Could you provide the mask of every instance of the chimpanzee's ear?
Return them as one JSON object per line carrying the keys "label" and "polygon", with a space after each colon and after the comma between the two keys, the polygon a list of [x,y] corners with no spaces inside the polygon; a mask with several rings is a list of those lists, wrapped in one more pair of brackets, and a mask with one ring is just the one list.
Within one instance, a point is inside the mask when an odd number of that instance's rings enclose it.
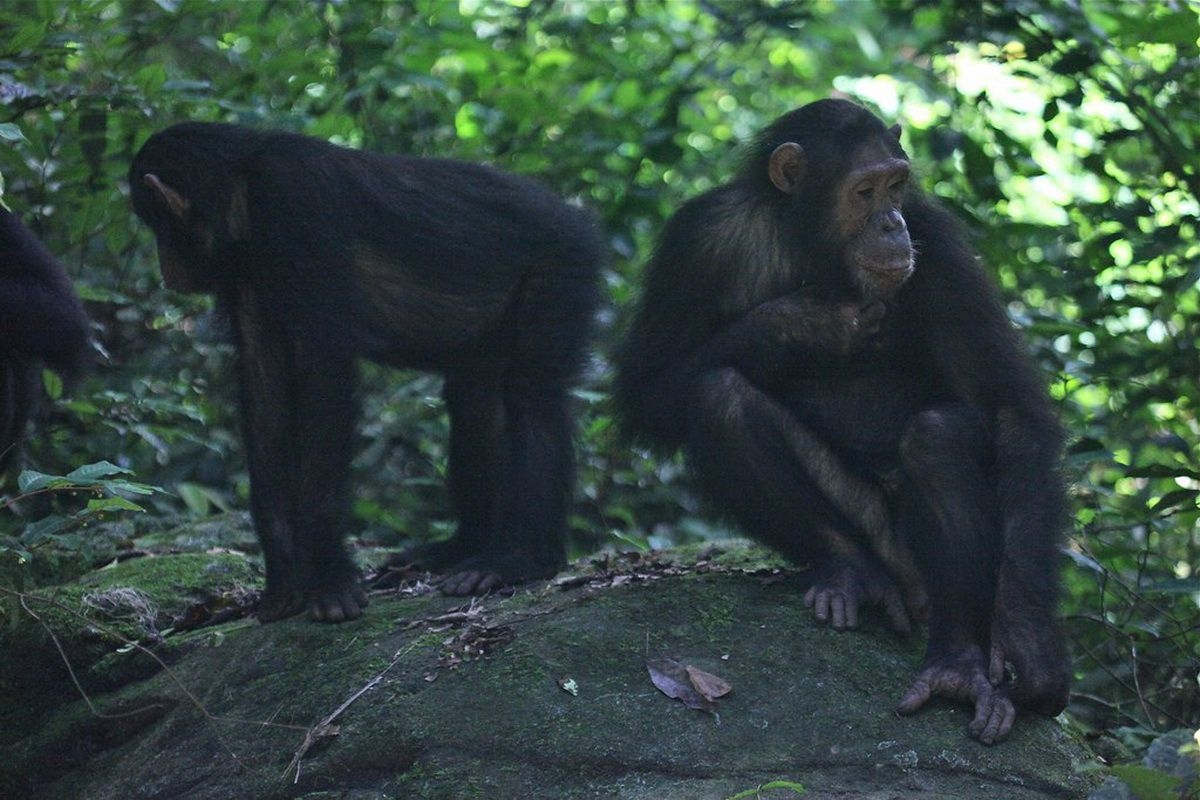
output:
{"label": "chimpanzee's ear", "polygon": [[190,207],[190,202],[182,195],[174,189],[163,182],[154,174],[147,173],[143,177],[144,184],[152,190],[159,199],[176,218],[183,219]]}
{"label": "chimpanzee's ear", "polygon": [[773,185],[781,191],[790,194],[795,194],[798,190],[807,170],[807,157],[800,144],[793,142],[786,142],[776,147],[769,159],[768,172]]}
{"label": "chimpanzee's ear", "polygon": [[889,132],[893,135],[896,140],[899,142],[902,130],[900,124],[895,124],[889,128]]}

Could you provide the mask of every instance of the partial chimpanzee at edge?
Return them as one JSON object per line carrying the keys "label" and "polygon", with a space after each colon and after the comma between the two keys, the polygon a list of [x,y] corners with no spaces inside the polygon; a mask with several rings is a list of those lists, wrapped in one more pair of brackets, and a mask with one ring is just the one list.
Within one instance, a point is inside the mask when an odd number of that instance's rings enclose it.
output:
{"label": "partial chimpanzee at edge", "polygon": [[683,450],[707,498],[752,535],[798,561],[816,563],[814,585],[805,598],[818,617],[839,629],[856,626],[860,603],[881,603],[899,631],[929,611],[930,638],[924,664],[898,710],[911,714],[936,696],[974,703],[971,734],[989,744],[1008,734],[1017,707],[1054,715],[1066,704],[1069,682],[1064,645],[1055,619],[1059,561],[1056,546],[1066,512],[1058,468],[1063,435],[1052,406],[990,282],[951,216],[916,190],[898,136],[869,112],[850,102],[824,99],[783,116],[762,132],[734,180],[686,203],[668,223],[646,272],[643,296],[617,358],[616,398],[629,432],[654,447]]}
{"label": "partial chimpanzee at edge", "polygon": [[453,539],[420,550],[423,565],[450,573],[441,590],[462,596],[553,573],[565,560],[563,538],[573,470],[568,390],[584,360],[597,294],[603,244],[589,217],[534,183],[484,166],[446,160],[386,156],[345,149],[310,137],[213,123],[183,123],[151,136],[132,163],[129,180],[134,210],[155,232],[165,284],[180,291],[213,293],[232,320],[239,354],[242,421],[250,468],[252,513],[266,559],[266,590],[257,616],[267,622],[306,610],[312,619],[334,622],[358,617],[368,602],[341,542],[349,523],[347,476],[358,409],[356,358],[441,372],[451,425],[448,482],[460,523]]}
{"label": "partial chimpanzee at edge", "polygon": [[7,470],[18,454],[30,412],[36,398],[42,363],[62,373],[71,373],[83,364],[89,346],[89,321],[63,267],[16,215],[0,206],[0,471]]}

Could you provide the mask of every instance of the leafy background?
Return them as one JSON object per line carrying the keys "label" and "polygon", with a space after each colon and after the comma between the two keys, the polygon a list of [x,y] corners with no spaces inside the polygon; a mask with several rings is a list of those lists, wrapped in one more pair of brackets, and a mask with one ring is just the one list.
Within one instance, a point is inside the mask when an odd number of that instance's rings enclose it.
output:
{"label": "leafy background", "polygon": [[[153,514],[197,517],[246,505],[247,477],[234,417],[228,336],[206,298],[172,294],[160,285],[152,241],[129,212],[125,172],[134,152],[153,131],[188,118],[287,128],[362,149],[476,159],[534,177],[597,211],[609,234],[613,256],[598,352],[578,393],[580,482],[571,543],[576,556],[598,549],[659,546],[726,535],[700,508],[678,461],[657,459],[618,440],[607,399],[609,351],[655,233],[681,201],[729,177],[741,142],[779,114],[831,92],[855,98],[900,124],[923,185],[965,218],[1046,375],[1072,435],[1067,467],[1076,511],[1067,543],[1065,614],[1078,678],[1070,718],[1085,730],[1140,748],[1157,730],[1200,727],[1200,422],[1200,244],[1196,237],[1200,205],[1200,9],[1184,0],[897,0],[787,3],[768,0],[486,0],[379,2],[324,0],[8,0],[0,11],[0,161],[7,201],[64,261],[92,315],[97,342],[96,367],[66,388],[49,373],[28,463],[53,475],[105,460],[166,491],[138,500]],[[445,431],[436,377],[370,368],[356,474],[356,537],[386,546],[445,535],[451,523],[443,479]],[[57,496],[0,510],[0,581],[28,581],[30,528],[73,500]],[[87,551],[88,535],[39,540],[52,548]],[[36,580],[55,581],[53,561]]]}

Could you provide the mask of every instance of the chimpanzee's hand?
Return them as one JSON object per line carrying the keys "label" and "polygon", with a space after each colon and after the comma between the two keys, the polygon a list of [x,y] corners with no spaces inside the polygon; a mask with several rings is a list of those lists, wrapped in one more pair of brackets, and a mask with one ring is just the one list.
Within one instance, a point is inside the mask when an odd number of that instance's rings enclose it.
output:
{"label": "chimpanzee's hand", "polygon": [[928,657],[913,683],[903,696],[897,710],[902,715],[914,714],[934,697],[973,703],[975,714],[969,726],[970,734],[986,745],[1000,741],[1009,733],[1015,720],[1016,710],[1005,688],[993,685],[989,679],[981,648],[973,645],[952,650],[940,656]]}
{"label": "chimpanzee's hand", "polygon": [[1048,716],[1055,716],[1066,706],[1069,694],[1069,663],[1057,623],[1048,612],[1039,612],[1029,604],[1013,605],[1010,597],[1001,591],[997,597],[991,632],[991,650],[989,662],[989,679],[996,686],[1006,679],[1006,663],[1012,663],[1015,678],[1010,691],[1016,706]]}
{"label": "chimpanzee's hand", "polygon": [[879,332],[881,324],[886,312],[886,307],[883,302],[875,301],[862,306],[855,304],[843,304],[836,307],[843,322],[840,348],[837,352],[848,354],[856,351],[869,343]]}
{"label": "chimpanzee's hand", "polygon": [[811,350],[834,355],[847,355],[860,349],[877,334],[886,311],[885,304],[877,301],[862,305],[855,303],[827,303],[818,301],[800,293],[793,293],[767,302],[754,309],[747,318],[754,328],[765,333],[765,338],[769,343],[791,349]]}
{"label": "chimpanzee's hand", "polygon": [[899,633],[909,633],[912,626],[902,593],[886,571],[876,562],[863,558],[833,558],[816,567],[814,581],[804,596],[805,607],[812,608],[818,622],[827,623],[837,631],[858,628],[860,605],[882,605],[894,630]]}

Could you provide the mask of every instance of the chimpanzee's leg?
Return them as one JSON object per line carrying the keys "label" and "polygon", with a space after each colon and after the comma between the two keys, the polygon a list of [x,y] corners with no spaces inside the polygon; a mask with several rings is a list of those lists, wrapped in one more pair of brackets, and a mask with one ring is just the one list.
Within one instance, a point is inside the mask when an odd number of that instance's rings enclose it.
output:
{"label": "chimpanzee's leg", "polygon": [[20,456],[22,441],[30,412],[35,400],[38,370],[36,362],[8,353],[0,363],[0,480],[4,479],[4,473]]}
{"label": "chimpanzee's leg", "polygon": [[[454,566],[440,588],[444,593],[456,595],[476,594],[513,583],[551,575],[565,563],[564,532],[573,483],[572,426],[569,410],[568,389],[584,362],[596,299],[596,255],[585,248],[573,259],[555,266],[540,264],[527,273],[493,341],[502,352],[486,359],[486,368],[501,365],[503,445],[495,450],[497,458],[478,463],[495,472],[491,479],[472,482],[475,490],[490,493],[496,485],[499,511],[495,526],[479,553]],[[471,486],[463,486],[464,495],[472,491]]]}
{"label": "chimpanzee's leg", "polygon": [[327,342],[300,341],[296,346],[293,410],[290,419],[290,435],[293,440],[292,481],[291,493],[297,539],[301,581],[304,587],[308,616],[316,621],[337,622],[358,618],[367,604],[367,597],[360,585],[358,571],[342,545],[350,520],[349,475],[358,411],[357,397],[358,369],[352,354],[329,349]]}
{"label": "chimpanzee's leg", "polygon": [[883,541],[891,542],[892,532],[882,488],[849,472],[833,451],[779,403],[755,387],[733,369],[710,372],[700,386],[688,429],[687,456],[708,497],[751,535],[799,562],[819,561],[816,590],[808,597],[820,620],[831,619],[835,627],[854,627],[859,603],[883,603],[895,628],[905,630],[910,626],[904,600],[886,570],[874,568]]}
{"label": "chimpanzee's leg", "polygon": [[498,387],[459,378],[447,378],[443,393],[450,422],[450,435],[448,451],[448,487],[458,518],[458,530],[449,540],[415,546],[405,551],[397,560],[417,564],[432,571],[440,572],[470,557],[479,555],[497,535],[500,517],[501,489],[506,455],[505,414],[502,395]]}
{"label": "chimpanzee's leg", "polygon": [[965,407],[949,406],[917,414],[908,424],[901,445],[901,457],[909,491],[903,492],[901,525],[930,583],[938,587],[931,609],[931,647],[939,648],[962,643],[980,644],[987,640],[995,578],[1002,547],[996,496],[988,481],[986,469],[991,447],[987,429],[979,413]]}
{"label": "chimpanzee's leg", "polygon": [[504,395],[504,444],[495,451],[501,456],[486,465],[499,473],[475,484],[477,490],[500,484],[498,526],[479,554],[455,565],[441,588],[444,593],[455,595],[479,594],[513,583],[552,575],[565,563],[564,532],[573,474],[570,421],[565,390],[553,386],[507,386]]}
{"label": "chimpanzee's leg", "polygon": [[1006,690],[993,686],[988,679],[987,649],[997,570],[1002,549],[997,500],[986,473],[992,450],[989,433],[980,414],[964,406],[948,406],[917,414],[908,424],[900,448],[906,483],[901,489],[900,524],[924,572],[931,599],[930,636],[923,668],[900,702],[900,713],[913,713],[935,696],[974,703],[975,715],[969,729],[973,736],[989,744],[1006,736],[1016,716]]}

